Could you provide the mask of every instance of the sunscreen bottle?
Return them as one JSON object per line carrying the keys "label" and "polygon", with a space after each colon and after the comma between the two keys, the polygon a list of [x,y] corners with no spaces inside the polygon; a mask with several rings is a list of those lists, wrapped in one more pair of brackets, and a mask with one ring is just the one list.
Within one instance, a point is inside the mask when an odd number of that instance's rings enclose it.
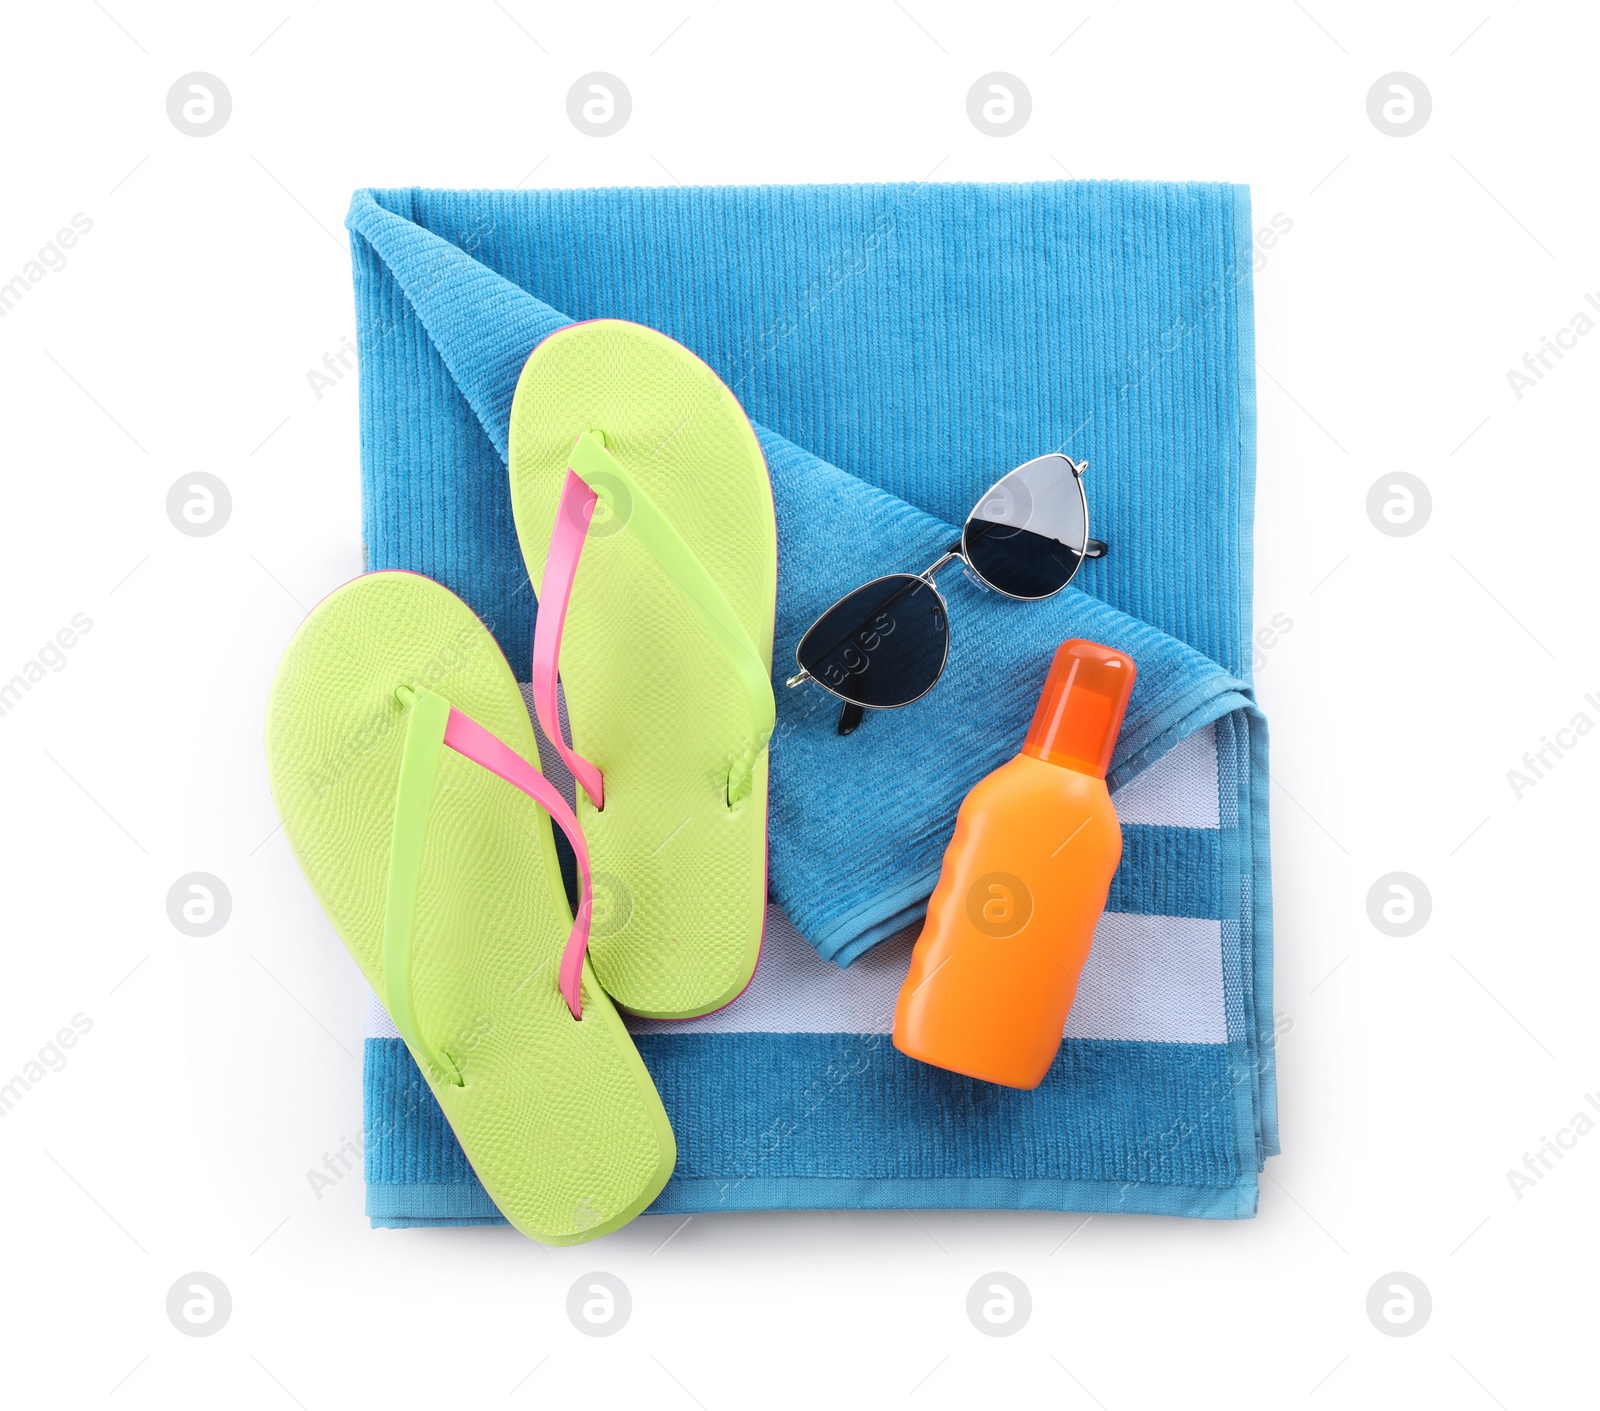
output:
{"label": "sunscreen bottle", "polygon": [[1020,1090],[1036,1088],[1051,1067],[1122,849],[1121,830],[1104,780],[1137,673],[1132,659],[1103,645],[1075,638],[1058,647],[1021,754],[978,782],[963,802],[896,1007],[893,1038],[899,1051],[924,1062]]}

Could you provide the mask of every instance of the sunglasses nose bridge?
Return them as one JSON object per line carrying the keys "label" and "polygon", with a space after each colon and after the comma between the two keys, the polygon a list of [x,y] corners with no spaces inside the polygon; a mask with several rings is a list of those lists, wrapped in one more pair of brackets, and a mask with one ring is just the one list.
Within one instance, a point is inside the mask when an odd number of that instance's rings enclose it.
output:
{"label": "sunglasses nose bridge", "polygon": [[934,581],[937,574],[945,567],[952,562],[959,561],[965,565],[966,561],[962,553],[962,544],[958,541],[930,566],[917,576],[931,586],[935,586]]}

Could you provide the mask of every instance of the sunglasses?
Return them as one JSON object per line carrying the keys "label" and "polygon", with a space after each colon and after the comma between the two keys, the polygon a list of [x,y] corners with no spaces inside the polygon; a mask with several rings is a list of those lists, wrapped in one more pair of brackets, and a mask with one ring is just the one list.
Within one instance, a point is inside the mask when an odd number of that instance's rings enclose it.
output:
{"label": "sunglasses", "polygon": [[1000,479],[981,497],[964,524],[961,540],[920,575],[894,574],[874,579],[840,599],[812,624],[796,646],[797,673],[786,681],[791,689],[811,680],[844,702],[837,733],[848,735],[863,721],[865,709],[896,709],[914,703],[931,690],[943,672],[949,650],[948,608],[934,581],[940,569],[959,560],[973,583],[1019,601],[1038,601],[1058,593],[1072,581],[1084,559],[1103,557],[1108,546],[1088,536],[1088,504],[1081,480],[1088,466],[1056,452],[1027,461]]}

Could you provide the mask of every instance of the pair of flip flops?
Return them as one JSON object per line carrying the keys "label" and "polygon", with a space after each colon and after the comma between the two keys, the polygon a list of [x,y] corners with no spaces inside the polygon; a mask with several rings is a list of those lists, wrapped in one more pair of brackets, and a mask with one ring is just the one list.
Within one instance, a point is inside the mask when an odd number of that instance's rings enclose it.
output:
{"label": "pair of flip flops", "polygon": [[[311,613],[287,648],[271,692],[267,734],[271,786],[291,846],[335,928],[392,1017],[488,1192],[513,1226],[545,1244],[575,1244],[618,1228],[650,1205],[670,1176],[677,1155],[668,1117],[618,1012],[687,1019],[729,1004],[749,982],[760,949],[766,890],[767,739],[774,723],[770,676],[776,581],[775,519],[764,458],[743,410],[709,367],[668,337],[637,325],[607,319],[564,327],[532,350],[510,411],[509,463],[516,530],[540,597],[532,669],[534,712],[577,783],[575,808],[545,779],[528,710],[505,656],[471,609],[443,586],[413,573],[373,572],[338,589]],[[564,831],[578,860],[580,902],[568,907],[551,822]],[[558,722],[558,667],[572,733],[569,747]]]}

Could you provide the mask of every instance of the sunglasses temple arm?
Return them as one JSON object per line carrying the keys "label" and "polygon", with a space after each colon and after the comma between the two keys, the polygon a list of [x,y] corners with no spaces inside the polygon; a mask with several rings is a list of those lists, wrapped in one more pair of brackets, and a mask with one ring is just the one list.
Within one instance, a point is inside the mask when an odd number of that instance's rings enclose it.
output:
{"label": "sunglasses temple arm", "polygon": [[1089,559],[1098,559],[1106,556],[1108,551],[1107,542],[1091,538],[1086,543],[1083,557]]}
{"label": "sunglasses temple arm", "polygon": [[853,702],[845,701],[842,707],[837,728],[837,734],[843,736],[851,734],[864,720],[865,712],[863,707]]}

